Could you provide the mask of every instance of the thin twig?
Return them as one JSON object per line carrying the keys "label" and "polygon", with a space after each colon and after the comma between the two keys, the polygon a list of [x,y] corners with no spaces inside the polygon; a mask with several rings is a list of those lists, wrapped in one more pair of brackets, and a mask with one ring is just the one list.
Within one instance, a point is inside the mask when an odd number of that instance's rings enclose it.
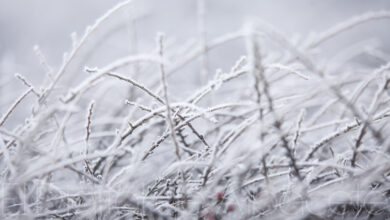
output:
{"label": "thin twig", "polygon": [[[181,160],[181,158],[179,150],[179,145],[176,138],[175,129],[171,114],[171,109],[169,104],[168,91],[165,72],[164,67],[165,66],[161,63],[160,65],[161,77],[163,89],[163,93],[167,110],[166,112],[167,116],[167,121],[169,125],[170,129],[170,134],[175,147],[175,152],[178,159]],[[158,51],[161,58],[162,60],[163,56],[163,46],[164,48],[163,42],[164,38],[163,34],[160,33],[157,38],[158,43],[159,47],[159,51]]]}
{"label": "thin twig", "polygon": [[[95,102],[93,101],[91,101],[90,105],[89,105],[87,117],[86,129],[85,146],[85,154],[86,158],[88,154],[89,143],[89,139],[91,131],[91,122],[92,114]],[[84,162],[85,162],[86,171],[93,175],[93,173],[89,165],[89,163],[86,159]]]}
{"label": "thin twig", "polygon": [[10,115],[15,109],[30,92],[32,92],[33,89],[30,87],[27,91],[22,94],[14,103],[2,117],[0,120],[0,127],[2,126]]}

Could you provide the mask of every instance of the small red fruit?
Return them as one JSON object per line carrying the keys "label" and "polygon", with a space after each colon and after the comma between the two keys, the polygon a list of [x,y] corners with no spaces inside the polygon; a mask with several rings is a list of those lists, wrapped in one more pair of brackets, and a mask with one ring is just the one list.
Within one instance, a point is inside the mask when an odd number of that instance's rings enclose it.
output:
{"label": "small red fruit", "polygon": [[205,215],[205,218],[208,220],[216,220],[214,216],[211,212],[207,212]]}
{"label": "small red fruit", "polygon": [[231,212],[234,211],[235,207],[233,204],[231,204],[227,206],[227,212]]}
{"label": "small red fruit", "polygon": [[222,192],[218,192],[216,196],[218,201],[219,201],[223,200],[224,194]]}

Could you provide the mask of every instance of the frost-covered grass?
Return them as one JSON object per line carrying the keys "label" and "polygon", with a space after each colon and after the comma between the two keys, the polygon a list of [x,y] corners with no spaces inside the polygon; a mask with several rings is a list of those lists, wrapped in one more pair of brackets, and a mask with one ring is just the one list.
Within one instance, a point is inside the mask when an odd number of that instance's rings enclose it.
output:
{"label": "frost-covered grass", "polygon": [[[1,219],[296,219],[389,218],[390,172],[389,106],[390,59],[382,48],[369,44],[355,48],[339,48],[338,56],[330,59],[323,55],[321,46],[360,25],[390,18],[390,11],[369,12],[340,23],[321,32],[294,41],[266,22],[254,19],[244,24],[240,29],[214,39],[206,39],[204,12],[204,1],[199,0],[199,36],[195,46],[190,41],[189,46],[169,42],[169,36],[156,32],[155,50],[127,56],[96,67],[88,67],[83,61],[85,46],[110,18],[125,7],[131,7],[131,1],[126,1],[109,10],[79,37],[73,35],[73,47],[65,54],[62,65],[57,69],[50,67],[39,47],[34,48],[47,75],[41,88],[34,85],[22,74],[14,75],[26,88],[0,115]],[[244,53],[236,53],[236,63],[226,63],[230,69],[211,69],[209,60],[214,58],[213,49],[239,42],[245,47]],[[357,63],[352,61],[361,54],[376,60],[380,65],[373,67],[363,62]],[[13,116],[19,108],[30,115],[18,122]]]}

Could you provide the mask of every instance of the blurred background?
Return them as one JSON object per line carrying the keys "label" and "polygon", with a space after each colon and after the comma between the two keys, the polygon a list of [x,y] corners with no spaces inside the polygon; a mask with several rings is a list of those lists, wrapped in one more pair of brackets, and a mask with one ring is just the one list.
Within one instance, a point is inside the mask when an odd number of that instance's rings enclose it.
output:
{"label": "blurred background", "polygon": [[[19,73],[23,75],[37,87],[41,86],[46,75],[40,66],[40,62],[33,49],[37,44],[55,74],[63,60],[64,52],[69,51],[72,45],[71,32],[82,36],[87,26],[93,24],[93,22],[121,0],[106,1],[100,0],[36,0],[32,1],[16,0],[10,1],[0,0],[0,111],[4,112],[25,89],[24,85],[14,78],[14,74]],[[147,0],[139,1],[135,0],[131,6],[122,10],[109,20],[104,29],[93,36],[85,50],[87,54],[84,58],[74,65],[78,67],[89,66],[96,66],[101,67],[121,57],[131,54],[153,52],[155,48],[155,37],[157,31],[164,32],[168,39],[168,45],[183,45],[184,51],[199,42],[198,9],[198,4],[196,0]],[[346,19],[366,12],[384,10],[390,10],[390,0],[328,0],[324,1],[312,0],[298,0],[294,1],[276,0],[242,0],[238,1],[230,0],[205,0],[205,9],[206,39],[210,40],[227,33],[239,30],[247,19],[259,18],[275,26],[287,36],[299,40],[311,33],[324,30]],[[345,48],[363,40],[375,39],[377,46],[388,52],[389,45],[388,40],[390,36],[389,22],[384,20],[376,20],[365,24],[337,37],[323,46],[323,54],[329,57],[335,56],[341,45]],[[216,68],[230,68],[236,59],[245,53],[245,48],[241,41],[220,48],[209,53],[209,71],[214,73]],[[71,85],[81,74],[72,74],[70,79],[64,79],[64,84]],[[195,80],[183,74],[175,80]],[[372,65],[381,64],[373,61]],[[199,71],[189,68],[188,71]]]}

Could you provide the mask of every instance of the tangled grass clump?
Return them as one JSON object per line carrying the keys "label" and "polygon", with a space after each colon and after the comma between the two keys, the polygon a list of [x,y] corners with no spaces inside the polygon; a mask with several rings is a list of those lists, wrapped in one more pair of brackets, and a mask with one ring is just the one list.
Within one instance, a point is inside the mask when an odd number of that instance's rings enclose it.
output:
{"label": "tangled grass clump", "polygon": [[[381,19],[390,19],[390,11],[372,12],[358,16],[297,42],[292,41],[277,29],[263,21],[256,20],[245,24],[242,29],[211,40],[206,40],[203,26],[197,46],[183,49],[181,45],[169,44],[169,36],[158,34],[156,45],[157,51],[134,54],[95,68],[87,67],[84,51],[91,37],[117,12],[131,6],[131,1],[125,1],[111,9],[86,30],[81,38],[74,37],[73,48],[65,55],[62,66],[54,74],[40,51],[36,48],[47,77],[40,90],[21,74],[15,76],[26,86],[26,90],[0,117],[1,215],[3,219],[256,219],[294,219],[389,218],[390,173],[389,102],[390,63],[382,48],[363,47],[356,53],[350,53],[347,48],[340,48],[338,59],[328,59],[322,54],[321,45],[361,24]],[[217,69],[215,75],[210,73],[210,61],[214,55],[209,51],[234,42],[244,42],[245,54],[236,54],[237,62],[231,64],[231,70]],[[356,64],[352,59],[362,54],[374,57],[381,65],[374,68],[364,63]],[[18,108],[28,110],[30,115],[13,128],[9,123]],[[200,79],[196,82],[175,79],[182,75],[189,79]],[[199,15],[200,27],[204,21],[201,9]],[[32,110],[27,98],[34,98]]]}

